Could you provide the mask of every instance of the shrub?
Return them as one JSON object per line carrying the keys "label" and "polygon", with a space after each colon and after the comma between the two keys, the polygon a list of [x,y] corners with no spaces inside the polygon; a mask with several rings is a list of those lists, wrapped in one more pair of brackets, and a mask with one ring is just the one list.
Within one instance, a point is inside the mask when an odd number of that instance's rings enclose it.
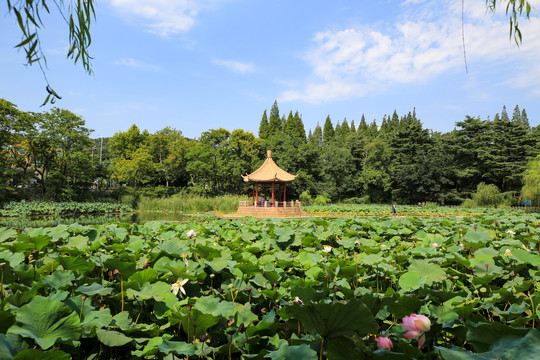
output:
{"label": "shrub", "polygon": [[313,200],[308,190],[306,190],[300,194],[299,199],[301,201],[302,205],[311,205]]}
{"label": "shrub", "polygon": [[325,205],[329,203],[330,201],[331,200],[323,195],[318,195],[315,200],[314,199],[313,205]]}
{"label": "shrub", "polygon": [[366,196],[358,197],[352,197],[344,200],[343,203],[348,204],[368,204],[370,203],[370,199],[369,195],[364,195]]}
{"label": "shrub", "polygon": [[478,184],[476,193],[472,194],[472,199],[465,200],[462,204],[463,207],[473,208],[474,207],[497,207],[502,205],[506,206],[510,206],[512,201],[511,197],[507,194],[502,194],[497,186],[493,184],[487,184],[483,183]]}

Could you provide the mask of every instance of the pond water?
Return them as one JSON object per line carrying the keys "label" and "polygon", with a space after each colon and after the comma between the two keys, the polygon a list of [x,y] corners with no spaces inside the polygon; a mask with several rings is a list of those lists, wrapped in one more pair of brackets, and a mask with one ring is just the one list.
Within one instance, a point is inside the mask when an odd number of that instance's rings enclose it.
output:
{"label": "pond water", "polygon": [[30,227],[34,228],[41,227],[53,227],[60,224],[67,224],[78,223],[82,225],[86,225],[103,224],[113,222],[135,223],[142,224],[148,221],[188,222],[210,219],[215,217],[213,213],[197,214],[176,214],[153,212],[132,212],[134,213],[116,215],[114,214],[87,215],[79,214],[81,215],[63,217],[59,216],[39,216],[23,218],[0,218],[0,226],[24,228]]}

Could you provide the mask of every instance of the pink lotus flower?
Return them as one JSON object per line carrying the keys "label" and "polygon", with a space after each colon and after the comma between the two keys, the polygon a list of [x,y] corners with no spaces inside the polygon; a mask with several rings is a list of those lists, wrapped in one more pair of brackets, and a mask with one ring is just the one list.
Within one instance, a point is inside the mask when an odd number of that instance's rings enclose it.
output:
{"label": "pink lotus flower", "polygon": [[425,337],[424,333],[430,330],[431,326],[431,322],[426,316],[422,315],[415,314],[411,314],[410,316],[402,318],[403,323],[401,324],[407,331],[403,336],[408,339],[415,339],[419,338],[418,348],[422,347],[425,341]]}
{"label": "pink lotus flower", "polygon": [[377,337],[376,339],[378,347],[380,348],[384,348],[388,350],[392,350],[394,346],[392,342],[389,338],[385,337]]}

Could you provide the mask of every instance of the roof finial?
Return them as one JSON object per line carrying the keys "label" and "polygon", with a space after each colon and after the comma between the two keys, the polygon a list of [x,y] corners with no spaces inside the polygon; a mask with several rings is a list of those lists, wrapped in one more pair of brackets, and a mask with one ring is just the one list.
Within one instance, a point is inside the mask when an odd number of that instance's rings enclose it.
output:
{"label": "roof finial", "polygon": [[267,150],[267,158],[271,158],[271,156],[272,150]]}

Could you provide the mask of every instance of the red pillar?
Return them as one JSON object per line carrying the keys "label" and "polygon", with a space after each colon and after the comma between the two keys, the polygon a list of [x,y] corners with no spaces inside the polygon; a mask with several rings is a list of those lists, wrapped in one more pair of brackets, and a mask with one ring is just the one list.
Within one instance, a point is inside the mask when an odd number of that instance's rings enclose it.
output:
{"label": "red pillar", "polygon": [[276,207],[275,206],[274,197],[274,182],[272,182],[272,206]]}
{"label": "red pillar", "polygon": [[284,191],[283,200],[285,203],[286,199],[286,183],[284,183]]}
{"label": "red pillar", "polygon": [[255,184],[253,184],[252,189],[252,204],[255,204]]}
{"label": "red pillar", "polygon": [[258,183],[256,183],[256,199],[255,206],[258,206]]}

